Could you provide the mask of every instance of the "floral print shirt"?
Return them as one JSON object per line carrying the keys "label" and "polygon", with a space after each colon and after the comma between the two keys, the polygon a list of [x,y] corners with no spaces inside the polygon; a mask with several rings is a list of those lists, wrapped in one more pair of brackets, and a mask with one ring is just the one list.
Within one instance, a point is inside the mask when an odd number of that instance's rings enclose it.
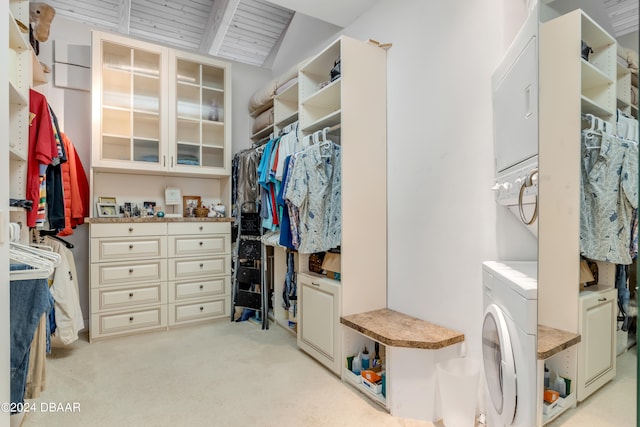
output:
{"label": "floral print shirt", "polygon": [[588,258],[619,264],[631,264],[630,245],[633,209],[637,208],[638,192],[638,145],[611,135],[605,134],[601,137],[600,149],[588,148],[597,145],[597,141],[592,137],[583,137],[582,152],[582,183],[580,220],[580,240],[581,254]]}

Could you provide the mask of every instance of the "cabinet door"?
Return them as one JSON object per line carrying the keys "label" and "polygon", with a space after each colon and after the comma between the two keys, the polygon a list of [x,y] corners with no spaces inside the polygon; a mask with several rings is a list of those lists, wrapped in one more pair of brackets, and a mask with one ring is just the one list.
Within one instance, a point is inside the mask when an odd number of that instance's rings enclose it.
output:
{"label": "cabinet door", "polygon": [[581,299],[580,324],[582,328],[581,334],[582,340],[580,349],[579,368],[578,400],[582,400],[615,376],[616,360],[615,320],[616,306],[616,290],[612,289],[605,292],[595,293]]}
{"label": "cabinet door", "polygon": [[231,125],[230,90],[230,64],[183,52],[172,51],[170,59],[171,74],[170,78],[171,120],[169,131],[169,155],[168,166],[170,170],[180,173],[214,175],[230,175],[230,151],[229,146]]}
{"label": "cabinet door", "polygon": [[162,141],[166,141],[166,124],[163,120],[167,115],[166,89],[167,49],[156,45],[136,41],[123,37],[93,32],[93,55],[92,60],[93,86],[92,93],[94,114],[92,162],[93,167],[104,167],[150,171],[166,169],[167,155]]}
{"label": "cabinet door", "polygon": [[340,374],[340,364],[341,354],[339,343],[340,290],[338,282],[301,273],[298,277],[298,303],[299,317],[298,332],[298,346],[327,367],[335,373]]}

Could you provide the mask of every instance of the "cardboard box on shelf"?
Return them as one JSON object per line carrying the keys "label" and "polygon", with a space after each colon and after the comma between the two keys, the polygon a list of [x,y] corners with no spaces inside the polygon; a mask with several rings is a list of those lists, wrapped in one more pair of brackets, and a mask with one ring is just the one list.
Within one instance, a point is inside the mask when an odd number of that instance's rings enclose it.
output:
{"label": "cardboard box on shelf", "polygon": [[326,251],[323,261],[322,265],[322,269],[327,272],[327,277],[336,280],[340,280],[340,264],[341,262],[339,253],[327,252]]}

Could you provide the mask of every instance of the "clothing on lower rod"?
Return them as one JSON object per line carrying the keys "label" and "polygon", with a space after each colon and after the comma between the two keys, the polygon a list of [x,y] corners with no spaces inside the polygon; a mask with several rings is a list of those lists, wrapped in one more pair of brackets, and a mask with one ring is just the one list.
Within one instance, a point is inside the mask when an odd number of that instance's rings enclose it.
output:
{"label": "clothing on lower rod", "polygon": [[[10,280],[10,395],[11,403],[22,403],[24,399],[31,343],[36,329],[43,313],[48,313],[53,307],[52,298],[49,291],[47,279]],[[11,270],[20,270],[29,269],[24,264],[11,265]]]}

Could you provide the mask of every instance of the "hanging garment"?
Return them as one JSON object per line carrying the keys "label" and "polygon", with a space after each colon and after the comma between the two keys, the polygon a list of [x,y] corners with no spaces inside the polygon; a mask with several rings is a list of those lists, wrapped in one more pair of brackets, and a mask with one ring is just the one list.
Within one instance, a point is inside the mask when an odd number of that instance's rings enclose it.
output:
{"label": "hanging garment", "polygon": [[49,333],[47,329],[47,323],[48,312],[41,316],[40,321],[36,329],[30,348],[27,377],[24,397],[27,399],[34,399],[40,397],[40,392],[45,390],[46,386],[46,361],[47,345]]}
{"label": "hanging garment", "polygon": [[[31,279],[27,280],[10,280],[10,384],[10,394],[11,402],[15,404],[24,402],[24,398],[26,386],[31,344],[34,334],[43,314],[47,313],[52,308],[51,297],[48,286],[47,279]],[[11,265],[12,270],[26,269],[25,265]]]}
{"label": "hanging garment", "polygon": [[73,253],[60,242],[46,236],[45,243],[52,248],[54,252],[61,255],[61,263],[55,270],[53,278],[53,283],[50,290],[54,300],[54,306],[56,327],[55,338],[60,340],[62,344],[67,345],[72,343],[78,339],[78,332],[84,328],[84,321],[79,299],[79,292],[78,288],[77,275]]}
{"label": "hanging garment", "polygon": [[632,262],[629,251],[631,231],[632,211],[637,208],[638,192],[638,147],[632,143],[605,133],[600,137],[600,149],[589,149],[593,146],[593,140],[585,140],[583,144],[582,183],[580,220],[580,246],[582,255],[590,259],[628,265]]}
{"label": "hanging garment", "polygon": [[[54,135],[52,123],[48,105],[45,96],[33,90],[30,90],[30,100],[29,107],[30,111],[29,140],[27,167],[26,199],[31,200],[34,206],[37,206],[40,199],[40,176],[39,165],[50,165],[58,155],[58,151]],[[34,227],[36,224],[37,209],[33,209],[27,213],[27,227]]]}
{"label": "hanging garment", "polygon": [[60,133],[63,145],[67,154],[67,161],[61,165],[64,198],[65,228],[58,235],[63,236],[71,235],[76,226],[84,223],[84,218],[88,216],[89,212],[89,187],[86,175],[78,154],[70,139],[64,133]]}
{"label": "hanging garment", "polygon": [[298,249],[299,253],[310,253],[326,251],[340,245],[341,237],[341,147],[331,142],[313,145],[299,154],[295,162],[286,193],[286,197],[299,209],[300,223],[300,243]]}

